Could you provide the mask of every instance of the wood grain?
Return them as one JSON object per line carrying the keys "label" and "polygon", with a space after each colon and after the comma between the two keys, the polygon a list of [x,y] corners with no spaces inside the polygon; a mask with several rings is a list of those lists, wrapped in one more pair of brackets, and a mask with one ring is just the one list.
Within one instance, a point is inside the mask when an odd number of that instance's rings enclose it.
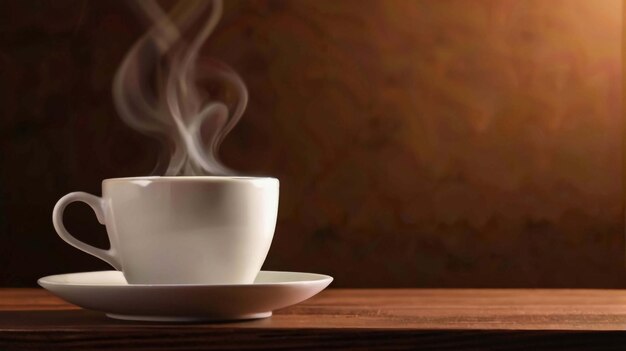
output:
{"label": "wood grain", "polygon": [[335,349],[348,347],[355,349],[475,349],[479,348],[502,349],[567,349],[612,348],[617,349],[626,344],[626,291],[612,290],[546,290],[398,289],[331,289],[301,304],[277,312],[270,319],[230,323],[208,324],[171,324],[118,321],[107,318],[102,313],[78,309],[39,289],[1,289],[0,294],[0,350],[55,349],[262,349]]}

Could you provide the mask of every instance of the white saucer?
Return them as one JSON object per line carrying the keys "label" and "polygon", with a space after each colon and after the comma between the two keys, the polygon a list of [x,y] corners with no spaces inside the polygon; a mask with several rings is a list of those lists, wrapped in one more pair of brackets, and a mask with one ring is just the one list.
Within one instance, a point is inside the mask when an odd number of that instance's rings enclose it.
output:
{"label": "white saucer", "polygon": [[317,294],[332,282],[332,277],[320,274],[292,272],[261,271],[253,284],[237,285],[168,285],[128,284],[120,271],[100,271],[55,275],[39,278],[38,283],[53,294],[71,303],[87,309],[105,312],[111,318],[130,320],[176,322],[203,321],[219,321],[262,318],[270,317],[273,310],[283,308],[303,301]]}

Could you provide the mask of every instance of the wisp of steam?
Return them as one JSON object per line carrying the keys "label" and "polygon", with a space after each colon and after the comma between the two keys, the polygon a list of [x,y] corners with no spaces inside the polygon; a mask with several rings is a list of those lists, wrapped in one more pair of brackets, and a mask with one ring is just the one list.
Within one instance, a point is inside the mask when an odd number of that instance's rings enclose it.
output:
{"label": "wisp of steam", "polygon": [[[246,107],[248,95],[245,85],[237,73],[222,63],[211,60],[203,60],[202,64],[198,64],[198,55],[203,44],[215,28],[221,16],[223,5],[221,0],[181,0],[167,12],[154,0],[132,0],[131,5],[151,27],[129,50],[115,76],[113,86],[113,98],[118,113],[127,124],[138,131],[159,139],[163,145],[163,151],[152,174],[175,175],[232,175],[236,173],[223,165],[218,158],[218,150],[222,141],[240,119]],[[215,86],[219,87],[221,92],[216,92]]]}

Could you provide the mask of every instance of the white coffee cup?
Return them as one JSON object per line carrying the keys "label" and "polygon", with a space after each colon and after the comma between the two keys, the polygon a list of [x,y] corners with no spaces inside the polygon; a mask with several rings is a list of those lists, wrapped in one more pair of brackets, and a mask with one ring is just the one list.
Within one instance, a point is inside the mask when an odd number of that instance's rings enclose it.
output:
{"label": "white coffee cup", "polygon": [[[55,205],[52,218],[54,226],[59,236],[69,244],[107,262],[123,273],[130,284],[248,284],[253,282],[265,259],[272,241],[277,217],[279,193],[279,181],[274,178],[246,177],[142,177],[106,179],[102,183],[102,198],[83,192],[75,192],[65,195]],[[102,250],[78,240],[67,231],[63,223],[63,213],[67,205],[76,201],[85,202],[93,209],[100,223],[105,225],[111,246],[109,250]]]}

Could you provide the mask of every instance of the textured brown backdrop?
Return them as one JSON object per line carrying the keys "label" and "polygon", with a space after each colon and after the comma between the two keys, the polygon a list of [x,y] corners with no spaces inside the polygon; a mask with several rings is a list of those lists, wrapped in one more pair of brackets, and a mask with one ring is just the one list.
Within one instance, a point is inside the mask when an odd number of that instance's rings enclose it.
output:
{"label": "textured brown backdrop", "polygon": [[[621,30],[622,1],[614,0],[347,1],[227,1],[223,22],[207,44],[205,55],[219,58],[237,69],[249,86],[251,101],[243,120],[226,140],[221,154],[226,164],[245,173],[277,176],[281,181],[281,205],[277,232],[265,269],[323,272],[336,276],[335,286],[465,286],[626,287],[622,207]],[[110,91],[112,77],[126,50],[144,30],[123,1],[7,1],[0,2],[0,285],[32,285],[41,275],[108,268],[105,264],[64,244],[54,233],[50,219],[53,203],[68,191],[83,190],[99,194],[102,178],[147,174],[155,161],[157,144],[124,126],[114,112]],[[67,214],[68,228],[82,238],[106,247],[105,233],[86,206],[77,205]]]}

